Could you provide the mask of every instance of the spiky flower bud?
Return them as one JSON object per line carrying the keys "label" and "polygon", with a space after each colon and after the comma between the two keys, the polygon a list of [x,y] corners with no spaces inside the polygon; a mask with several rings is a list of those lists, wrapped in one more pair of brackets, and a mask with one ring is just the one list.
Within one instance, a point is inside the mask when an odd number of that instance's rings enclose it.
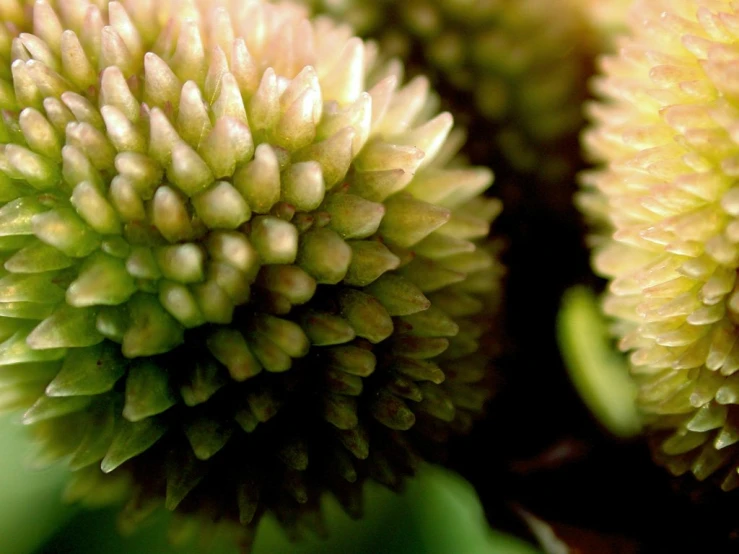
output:
{"label": "spiky flower bud", "polygon": [[431,72],[456,118],[471,130],[470,152],[477,159],[494,161],[494,167],[526,175],[548,184],[569,182],[578,166],[577,133],[582,123],[580,105],[585,96],[585,85],[590,62],[589,37],[580,9],[566,2],[554,4],[539,0],[305,0],[317,8],[355,25],[360,35],[377,39],[384,53],[402,58],[412,71]]}
{"label": "spiky flower bud", "polygon": [[313,522],[320,493],[331,489],[352,514],[358,513],[361,482],[368,476],[395,488],[412,472],[423,450],[468,426],[487,398],[487,360],[478,351],[485,297],[496,291],[500,269],[491,252],[475,243],[486,237],[499,203],[478,197],[492,179],[487,169],[446,166],[454,151],[445,140],[453,124],[449,113],[434,115],[425,77],[400,85],[397,68],[377,66],[375,49],[326,19],[309,21],[298,6],[255,1],[220,3],[60,0],[53,6],[42,0],[31,6],[16,0],[2,0],[0,168],[0,248],[4,265],[0,285],[0,398],[5,408],[28,407],[24,419],[44,442],[43,460],[68,458],[77,475],[68,496],[101,501],[114,493],[117,475],[129,480],[131,496],[123,520],[130,527],[161,503],[171,510],[241,524],[246,544],[263,512],[274,511],[287,527]]}
{"label": "spiky flower bud", "polygon": [[677,474],[692,472],[700,481],[714,475],[726,490],[739,485],[739,424],[739,328],[739,285],[736,278],[739,265],[739,190],[736,186],[739,112],[737,89],[739,11],[733,1],[690,0],[678,3],[652,0],[637,2],[632,11],[630,36],[622,40],[619,54],[602,59],[603,76],[594,83],[603,100],[589,107],[593,125],[584,140],[588,152],[606,167],[583,176],[589,191],[582,199],[587,212],[613,229],[612,236],[602,236],[594,258],[595,269],[611,280],[604,309],[615,318],[621,348],[629,352],[633,375],[639,387],[638,402],[653,433],[655,456]]}

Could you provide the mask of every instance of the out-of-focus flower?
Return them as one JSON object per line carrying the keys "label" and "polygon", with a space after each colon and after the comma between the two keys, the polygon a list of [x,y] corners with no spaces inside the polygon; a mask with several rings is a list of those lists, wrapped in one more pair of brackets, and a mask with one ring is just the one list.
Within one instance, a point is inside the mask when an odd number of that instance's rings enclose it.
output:
{"label": "out-of-focus flower", "polygon": [[584,136],[585,147],[594,160],[606,166],[583,176],[587,190],[580,202],[602,230],[594,256],[595,269],[611,280],[604,308],[616,321],[614,328],[623,350],[630,352],[632,372],[639,389],[638,402],[652,433],[655,457],[676,474],[691,472],[700,480],[714,474],[728,491],[739,484],[737,445],[739,441],[739,329],[739,285],[736,278],[739,265],[739,193],[736,182],[739,154],[739,98],[736,77],[739,66],[739,13],[734,2],[706,0],[638,1],[632,12],[629,37],[620,42],[620,54],[602,59],[603,76],[595,80],[595,89],[603,100],[588,107],[593,126]]}
{"label": "out-of-focus flower", "polygon": [[361,484],[367,476],[394,488],[452,432],[467,430],[489,395],[487,358],[478,348],[502,274],[492,246],[482,246],[500,203],[478,197],[492,182],[490,170],[452,165],[451,115],[435,113],[426,77],[400,85],[400,66],[378,64],[376,49],[327,19],[308,20],[300,6],[255,1],[193,2],[136,0],[90,3],[85,0],[28,3],[0,1],[0,108],[0,249],[4,263],[0,283],[0,398],[5,409],[28,408],[24,417],[44,446],[42,460],[66,459],[76,472],[67,497],[97,503],[129,496],[122,523],[130,528],[161,504],[177,512],[233,523],[247,546],[262,514],[271,510],[292,533],[301,524],[320,529],[319,496],[330,489],[350,513],[359,516]]}
{"label": "out-of-focus flower", "polygon": [[[490,160],[495,169],[508,167],[518,174],[545,184],[567,184],[580,164],[576,136],[582,124],[581,104],[585,96],[591,56],[591,36],[579,8],[567,2],[558,4],[539,0],[410,0],[399,2],[388,0],[305,0],[318,8],[355,25],[360,35],[377,39],[384,53],[398,56],[408,64],[410,71],[430,72],[458,121],[470,129],[469,153],[476,159]],[[548,199],[554,205],[561,197],[566,204],[568,196],[554,186]]]}
{"label": "out-of-focus flower", "polygon": [[594,40],[598,41],[601,48],[607,51],[614,51],[616,38],[627,30],[627,14],[634,0],[570,0],[575,8],[581,10],[589,26],[593,31],[592,35]]}

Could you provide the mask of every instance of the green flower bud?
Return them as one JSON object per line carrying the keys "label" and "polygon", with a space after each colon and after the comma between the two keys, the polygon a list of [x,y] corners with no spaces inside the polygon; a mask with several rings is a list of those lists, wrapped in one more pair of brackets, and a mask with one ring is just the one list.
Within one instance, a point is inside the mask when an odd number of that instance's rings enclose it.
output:
{"label": "green flower bud", "polygon": [[216,519],[232,526],[247,547],[263,514],[273,512],[288,530],[315,523],[320,496],[330,491],[355,515],[362,484],[369,477],[398,489],[430,442],[442,442],[449,431],[465,431],[491,391],[485,384],[489,360],[474,354],[485,326],[487,299],[497,298],[501,271],[492,249],[482,243],[500,206],[479,196],[493,179],[489,170],[446,165],[456,147],[446,140],[453,122],[447,113],[436,116],[425,78],[400,86],[399,67],[377,65],[374,51],[339,25],[306,19],[302,7],[249,0],[212,8],[200,3],[124,1],[89,5],[86,0],[39,1],[33,6],[9,0],[19,18],[3,21],[13,40],[1,49],[0,96],[5,120],[0,135],[0,359],[0,407],[28,409],[24,417],[44,447],[44,461],[66,458],[76,473],[67,496],[95,504],[128,494],[120,525],[131,530],[159,505],[204,522]]}

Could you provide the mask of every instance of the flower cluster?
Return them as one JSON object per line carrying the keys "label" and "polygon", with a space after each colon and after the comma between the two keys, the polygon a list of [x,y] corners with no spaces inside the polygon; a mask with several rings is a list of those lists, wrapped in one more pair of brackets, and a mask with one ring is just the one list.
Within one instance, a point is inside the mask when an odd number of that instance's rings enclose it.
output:
{"label": "flower cluster", "polygon": [[502,275],[493,245],[483,244],[500,203],[478,196],[491,184],[491,171],[456,164],[450,113],[436,114],[426,77],[401,84],[401,67],[379,63],[377,49],[326,18],[308,19],[300,6],[248,0],[216,3],[130,0],[115,2],[7,0],[0,29],[0,256],[0,399],[5,408],[27,407],[24,418],[42,442],[45,461],[67,458],[76,475],[68,496],[102,502],[124,486],[130,497],[123,519],[132,526],[157,506],[241,524],[243,542],[248,543],[261,514],[271,510],[290,529],[302,520],[315,525],[319,495],[331,490],[351,514],[359,514],[361,485],[368,476],[393,488],[452,432],[465,431],[490,394],[488,360],[478,348]]}
{"label": "flower cluster", "polygon": [[597,270],[611,281],[604,308],[615,320],[622,350],[629,351],[632,371],[639,388],[638,402],[652,431],[655,457],[676,474],[691,472],[700,480],[715,475],[726,490],[739,486],[739,379],[739,281],[739,189],[737,185],[739,150],[739,92],[736,77],[739,66],[739,11],[734,2],[717,0],[639,1],[633,8],[629,37],[620,42],[620,54],[602,59],[603,75],[594,84],[602,100],[588,107],[594,125],[585,136],[585,146],[594,159],[605,166],[583,176],[588,191],[582,198],[586,211],[614,233],[601,235],[594,259]]}

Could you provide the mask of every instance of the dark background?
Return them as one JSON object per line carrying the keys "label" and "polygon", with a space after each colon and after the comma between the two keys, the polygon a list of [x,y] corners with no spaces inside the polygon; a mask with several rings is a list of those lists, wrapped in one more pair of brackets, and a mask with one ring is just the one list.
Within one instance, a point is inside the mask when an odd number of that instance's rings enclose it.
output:
{"label": "dark background", "polygon": [[[505,337],[502,359],[498,360],[499,390],[486,415],[469,437],[458,439],[450,448],[450,465],[471,481],[478,491],[491,525],[525,536],[528,532],[516,510],[521,507],[552,524],[559,537],[571,546],[573,552],[594,553],[705,553],[738,552],[739,505],[735,493],[722,493],[714,483],[699,484],[693,477],[674,478],[652,462],[645,439],[621,440],[613,437],[593,419],[570,383],[556,343],[556,316],[563,291],[578,283],[601,292],[606,284],[592,275],[580,215],[571,203],[565,210],[552,210],[552,204],[562,205],[562,199],[551,199],[552,189],[543,189],[533,181],[523,181],[523,186],[505,186],[516,181],[499,168],[496,181],[504,180],[501,190],[493,190],[503,197],[505,208],[493,231],[508,238],[508,247],[503,259],[508,268],[505,298]],[[558,192],[571,198],[576,191],[575,178]]]}

